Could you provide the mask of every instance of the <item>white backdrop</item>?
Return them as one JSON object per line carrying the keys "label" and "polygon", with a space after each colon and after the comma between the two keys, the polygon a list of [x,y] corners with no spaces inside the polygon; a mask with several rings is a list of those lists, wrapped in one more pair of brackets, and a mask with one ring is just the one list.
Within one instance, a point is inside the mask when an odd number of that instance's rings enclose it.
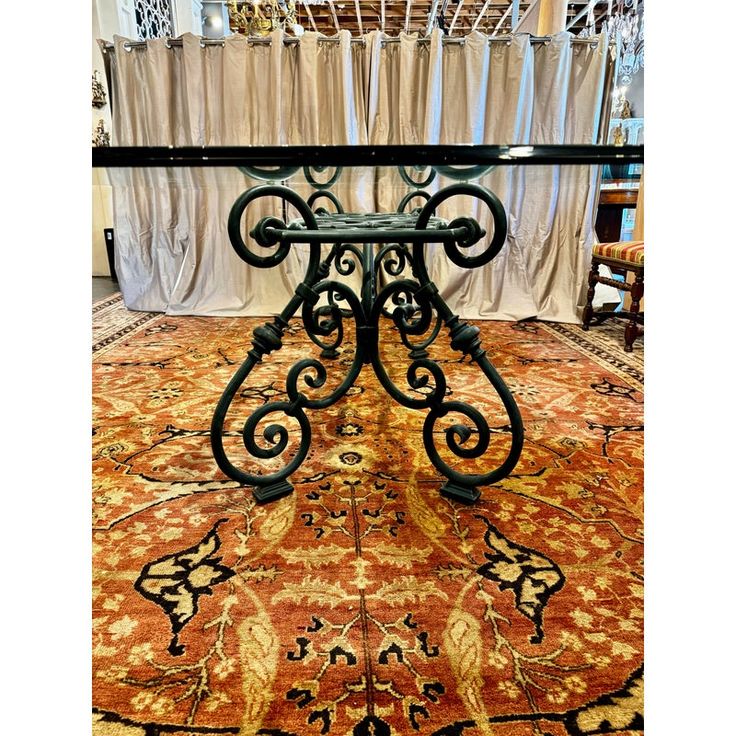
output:
{"label": "white backdrop", "polygon": [[[385,43],[382,32],[368,34],[365,46],[351,43],[348,31],[338,33],[338,43],[320,43],[318,35],[307,31],[298,44],[284,44],[282,32],[274,32],[270,46],[250,44],[240,35],[227,36],[223,46],[201,46],[198,37],[185,33],[182,47],[168,48],[164,39],[148,41],[145,49],[124,50],[125,39],[116,37],[111,63],[113,102],[113,145],[407,144],[422,143],[472,144],[593,143],[597,141],[608,42],[604,36],[597,45],[571,44],[571,33],[559,33],[547,44],[531,44],[527,35],[518,35],[509,43],[489,43],[485,35],[475,31],[461,44],[444,44],[437,29],[427,45],[404,33],[396,43]],[[265,271],[249,267],[236,256],[227,239],[226,224],[230,208],[241,191],[258,183],[235,168],[109,170],[114,189],[116,269],[128,308],[200,315],[266,315],[280,311],[303,274],[306,255],[295,251],[278,267]],[[439,246],[430,246],[429,269],[449,304],[465,317],[580,321],[593,238],[593,218],[598,179],[597,166],[500,167],[480,180],[503,200],[509,219],[509,236],[499,256],[487,267],[468,272],[447,261]],[[392,211],[407,188],[394,169],[346,169],[334,190],[348,211]],[[486,215],[471,199],[452,198],[439,213],[448,218],[471,213],[487,226]],[[261,200],[248,209],[246,228],[280,208]],[[306,197],[312,189],[298,182],[293,188]],[[452,183],[439,176],[428,191]]]}

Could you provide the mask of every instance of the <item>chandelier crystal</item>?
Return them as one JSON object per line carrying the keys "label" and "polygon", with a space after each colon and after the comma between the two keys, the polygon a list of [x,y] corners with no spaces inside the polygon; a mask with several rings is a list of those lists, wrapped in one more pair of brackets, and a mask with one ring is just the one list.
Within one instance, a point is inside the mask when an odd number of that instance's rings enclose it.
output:
{"label": "chandelier crystal", "polygon": [[609,38],[620,38],[620,60],[618,81],[621,86],[630,86],[634,75],[640,70],[644,68],[644,16],[637,13],[638,0],[623,0],[619,5],[617,12],[605,20],[602,27],[602,31],[607,31]]}

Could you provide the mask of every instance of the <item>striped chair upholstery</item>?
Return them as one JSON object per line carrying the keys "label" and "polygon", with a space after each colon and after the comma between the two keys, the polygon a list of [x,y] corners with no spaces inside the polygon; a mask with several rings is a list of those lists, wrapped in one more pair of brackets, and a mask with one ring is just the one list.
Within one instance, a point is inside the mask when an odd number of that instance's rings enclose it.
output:
{"label": "striped chair upholstery", "polygon": [[623,242],[602,243],[593,246],[593,256],[599,258],[619,262],[624,266],[631,265],[640,266],[644,266],[644,241],[621,241]]}

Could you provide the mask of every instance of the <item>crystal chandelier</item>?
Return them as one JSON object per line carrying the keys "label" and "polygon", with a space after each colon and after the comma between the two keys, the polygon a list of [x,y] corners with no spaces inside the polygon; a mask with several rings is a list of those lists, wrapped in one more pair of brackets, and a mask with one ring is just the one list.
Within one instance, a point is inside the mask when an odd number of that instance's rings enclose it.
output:
{"label": "crystal chandelier", "polygon": [[229,0],[228,5],[229,22],[232,31],[251,36],[265,36],[277,29],[292,29],[298,27],[295,0],[249,0],[245,2],[238,2],[234,0]]}
{"label": "crystal chandelier", "polygon": [[638,0],[619,0],[616,13],[605,20],[601,31],[607,31],[609,38],[619,37],[621,42],[620,60],[618,80],[619,84],[625,87],[630,85],[635,74],[644,67],[644,24],[643,15],[637,14]]}

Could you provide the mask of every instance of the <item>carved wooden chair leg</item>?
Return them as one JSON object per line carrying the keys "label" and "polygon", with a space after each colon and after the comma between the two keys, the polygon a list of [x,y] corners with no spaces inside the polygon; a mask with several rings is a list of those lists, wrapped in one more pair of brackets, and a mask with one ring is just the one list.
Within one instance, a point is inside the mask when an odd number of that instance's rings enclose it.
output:
{"label": "carved wooden chair leg", "polygon": [[593,315],[593,301],[595,289],[598,279],[599,264],[597,261],[593,260],[588,280],[589,286],[587,293],[587,299],[582,318],[582,328],[584,331],[588,331]]}
{"label": "carved wooden chair leg", "polygon": [[634,340],[639,336],[638,318],[641,299],[644,291],[644,275],[642,270],[636,274],[634,283],[631,288],[631,295],[632,299],[630,311],[630,319],[626,326],[625,333],[625,352],[632,352]]}
{"label": "carved wooden chair leg", "polygon": [[[587,301],[582,314],[582,328],[587,331],[591,325],[598,325],[610,318],[620,317],[627,320],[624,339],[625,352],[632,352],[634,340],[643,334],[643,328],[644,316],[640,309],[640,304],[644,291],[644,241],[621,241],[617,242],[595,244],[592,251],[591,268],[588,277]],[[630,310],[623,311],[609,310],[593,310],[593,301],[594,291],[597,284],[603,284],[631,294],[632,302]],[[600,265],[606,265],[615,273],[635,273],[635,280],[632,284],[599,274]]]}

